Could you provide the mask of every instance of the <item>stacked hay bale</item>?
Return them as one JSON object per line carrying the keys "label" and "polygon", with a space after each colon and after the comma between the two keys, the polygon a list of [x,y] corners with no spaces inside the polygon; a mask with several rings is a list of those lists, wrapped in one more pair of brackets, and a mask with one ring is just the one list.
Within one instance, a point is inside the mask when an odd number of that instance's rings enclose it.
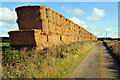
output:
{"label": "stacked hay bale", "polygon": [[38,5],[36,6],[27,6],[17,7],[16,10],[18,18],[17,21],[18,25],[20,30],[16,31],[11,31],[8,33],[10,36],[10,45],[11,47],[30,46],[34,47],[33,46],[37,49],[42,49],[46,47],[50,47],[58,45],[67,44],[76,41],[94,40],[97,40],[97,37],[92,34],[86,30],[82,27],[74,23],[70,20],[65,18],[63,15],[56,12],[50,8],[45,7],[45,6]]}
{"label": "stacked hay bale", "polygon": [[20,31],[21,30],[32,29],[42,29],[42,27],[40,27],[45,25],[41,23],[43,22],[44,23],[48,22],[47,21],[46,14],[46,9],[45,11],[46,7],[44,6],[22,6],[24,7],[20,7],[16,8],[17,15],[18,17],[17,22],[19,26]]}

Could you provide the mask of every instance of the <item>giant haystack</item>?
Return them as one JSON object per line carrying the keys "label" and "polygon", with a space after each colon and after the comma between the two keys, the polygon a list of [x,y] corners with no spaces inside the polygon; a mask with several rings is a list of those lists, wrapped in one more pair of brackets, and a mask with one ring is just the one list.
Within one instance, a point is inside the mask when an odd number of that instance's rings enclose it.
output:
{"label": "giant haystack", "polygon": [[56,12],[50,8],[46,8],[45,6],[38,5],[36,6],[27,6],[17,7],[16,10],[18,18],[17,21],[18,25],[20,30],[12,31],[9,32],[10,38],[10,46],[15,48],[19,48],[27,46],[28,47],[35,47],[37,49],[42,49],[46,47],[51,47],[57,45],[67,44],[76,41],[84,41],[93,40],[97,40],[97,37],[92,34],[86,30],[82,27],[72,22],[71,20],[67,19],[62,15],[57,12]]}

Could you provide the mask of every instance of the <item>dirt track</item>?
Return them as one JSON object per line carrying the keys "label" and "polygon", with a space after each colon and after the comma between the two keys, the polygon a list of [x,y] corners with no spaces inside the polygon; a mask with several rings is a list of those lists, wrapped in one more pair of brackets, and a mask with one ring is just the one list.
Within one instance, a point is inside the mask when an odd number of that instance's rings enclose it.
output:
{"label": "dirt track", "polygon": [[100,42],[95,45],[95,46],[83,61],[70,73],[67,75],[67,78],[116,78],[120,76],[119,72],[120,70],[118,69],[120,69],[118,65],[118,62],[114,59],[115,58],[111,56],[111,54],[106,48],[103,43],[104,42]]}

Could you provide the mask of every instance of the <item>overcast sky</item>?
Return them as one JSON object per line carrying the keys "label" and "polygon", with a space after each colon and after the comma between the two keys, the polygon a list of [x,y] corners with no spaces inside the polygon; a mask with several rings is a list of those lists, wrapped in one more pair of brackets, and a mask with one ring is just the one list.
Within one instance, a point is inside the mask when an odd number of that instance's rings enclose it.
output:
{"label": "overcast sky", "polygon": [[51,8],[56,11],[60,13],[66,17],[67,18],[71,20],[81,26],[88,30],[88,31],[92,33],[98,37],[105,37],[106,31],[108,35],[108,37],[118,37],[118,3],[116,2],[2,2],[2,6],[0,8],[0,15],[3,15],[1,16],[0,17],[0,28],[2,31],[2,33],[0,33],[0,36],[9,36],[8,33],[8,31],[14,30],[18,30],[18,26],[16,22],[17,16],[15,10],[15,8],[19,6],[30,5],[44,5]]}

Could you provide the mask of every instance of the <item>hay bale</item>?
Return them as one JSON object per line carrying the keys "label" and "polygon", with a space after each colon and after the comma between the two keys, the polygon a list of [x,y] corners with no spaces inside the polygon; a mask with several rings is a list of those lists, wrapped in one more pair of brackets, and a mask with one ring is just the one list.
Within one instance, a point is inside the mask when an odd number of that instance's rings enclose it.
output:
{"label": "hay bale", "polygon": [[[16,42],[13,42],[12,38],[13,39],[14,39],[13,36],[12,36],[10,44],[11,42],[11,44],[28,45],[36,45],[38,49],[43,49],[44,47],[53,46],[61,44],[61,40],[64,43],[70,43],[74,41],[78,41],[93,40],[97,40],[97,37],[90,33],[86,30],[78,25],[72,22],[71,20],[67,19],[62,15],[57,12],[53,11],[51,8],[47,8],[44,6],[22,6],[24,7],[20,7],[16,8],[16,10],[18,18],[17,22],[19,26],[20,31],[15,31],[16,34],[13,33],[15,32],[9,32],[9,33],[11,37],[11,34],[17,36],[21,36],[22,34],[24,38],[25,36],[29,36],[30,33],[31,35],[31,37],[29,39],[32,38],[32,40],[33,42],[28,41],[26,44],[25,41],[25,40],[20,43]],[[22,40],[22,38],[18,39],[21,40]],[[24,33],[26,35],[23,35]],[[21,31],[24,30],[26,31]],[[27,40],[28,40],[28,37],[27,38]],[[15,40],[17,40],[16,38]],[[39,30],[36,30],[37,29]]]}
{"label": "hay bale", "polygon": [[68,44],[68,37],[66,36],[60,36],[62,37],[62,41],[61,39],[62,43],[67,44]]}
{"label": "hay bale", "polygon": [[55,24],[56,24],[55,21],[56,23],[55,14],[56,12],[53,10],[52,11],[52,23]]}
{"label": "hay bale", "polygon": [[70,27],[74,28],[74,24],[71,20],[70,23]]}
{"label": "hay bale", "polygon": [[69,27],[70,27],[70,20],[68,19],[66,19],[66,26]]}
{"label": "hay bale", "polygon": [[63,35],[64,31],[65,26],[64,28],[64,26],[60,26],[61,28],[61,34],[59,35]]}
{"label": "hay bale", "polygon": [[34,35],[34,30],[24,30],[26,31],[21,30],[17,31],[19,30],[15,31],[12,31],[8,32],[8,33],[10,37],[10,46],[19,45],[36,45],[36,43]]}
{"label": "hay bale", "polygon": [[46,17],[47,17],[49,22],[52,22],[53,21],[52,12],[53,11],[52,8],[46,8]]}
{"label": "hay bale", "polygon": [[62,43],[64,44],[68,44],[74,41],[74,36],[70,36],[62,35],[61,38]]}
{"label": "hay bale", "polygon": [[42,30],[36,30],[38,29],[34,30],[35,39],[37,44],[46,43],[47,41],[47,35],[43,32],[40,31]]}
{"label": "hay bale", "polygon": [[42,24],[40,19],[37,20],[27,21],[25,21],[17,20],[18,25],[20,30],[35,29],[42,29]]}
{"label": "hay bale", "polygon": [[68,27],[64,27],[62,30],[62,34],[65,35],[69,35],[69,28]]}
{"label": "hay bale", "polygon": [[60,26],[62,26],[66,27],[66,19],[61,13],[60,15]]}
{"label": "hay bale", "polygon": [[68,35],[71,36],[74,34],[72,28],[70,28],[72,27],[68,28]]}
{"label": "hay bale", "polygon": [[48,35],[48,43],[52,46],[60,45],[61,43],[60,36],[58,35]]}
{"label": "hay bale", "polygon": [[47,18],[46,15],[46,7],[45,6],[41,6],[40,4],[40,10],[39,8],[40,13],[39,11],[40,19],[46,19]]}
{"label": "hay bale", "polygon": [[70,42],[68,43],[71,43],[75,41],[74,38],[74,36],[69,36]]}
{"label": "hay bale", "polygon": [[47,35],[44,35],[46,34],[41,31],[42,30],[36,29],[32,29],[30,30],[26,30],[12,31],[8,32],[8,33],[10,36],[10,45],[11,47],[16,46],[21,47],[21,46],[25,47],[23,46],[29,46],[27,47],[32,46],[33,46],[37,48],[38,49],[42,49],[48,45],[44,45],[47,43]]}
{"label": "hay bale", "polygon": [[[44,6],[21,6],[23,7],[18,7],[15,9],[17,13],[18,19],[23,20],[27,18],[31,19],[32,18],[36,18],[40,16],[41,13],[42,17],[45,16],[46,16],[46,10],[45,12],[46,7]],[[43,15],[42,16],[42,14],[43,14]]]}
{"label": "hay bale", "polygon": [[16,8],[16,10],[18,18],[17,22],[19,26],[20,31],[21,30],[24,29],[22,30],[29,29],[41,29],[42,25],[40,24],[44,24],[42,22],[43,20],[46,24],[48,22],[45,22],[45,19],[47,21],[46,18],[47,20],[46,15],[46,7],[44,6],[22,6],[24,7],[20,7]]}
{"label": "hay bale", "polygon": [[59,26],[60,26],[60,15],[57,11],[55,14],[55,21],[56,19],[55,24]]}
{"label": "hay bale", "polygon": [[20,7],[17,7],[15,10],[17,13],[18,18],[20,19],[21,18],[35,16],[39,16],[38,11],[39,13],[39,6],[24,6]]}
{"label": "hay bale", "polygon": [[35,34],[35,39],[37,46],[36,44],[37,49],[42,49],[46,47],[48,47],[47,42],[47,35],[43,32],[42,32],[39,30],[35,30],[34,34],[35,32],[34,36]]}
{"label": "hay bale", "polygon": [[49,34],[49,30],[48,26],[49,26],[47,18],[45,21],[45,19],[41,21],[41,23],[42,31],[47,34]]}
{"label": "hay bale", "polygon": [[57,34],[61,35],[62,33],[62,26],[55,26],[55,28],[56,34]]}
{"label": "hay bale", "polygon": [[55,34],[56,33],[55,28],[55,24],[51,22],[48,22],[48,27],[50,35],[51,34]]}

